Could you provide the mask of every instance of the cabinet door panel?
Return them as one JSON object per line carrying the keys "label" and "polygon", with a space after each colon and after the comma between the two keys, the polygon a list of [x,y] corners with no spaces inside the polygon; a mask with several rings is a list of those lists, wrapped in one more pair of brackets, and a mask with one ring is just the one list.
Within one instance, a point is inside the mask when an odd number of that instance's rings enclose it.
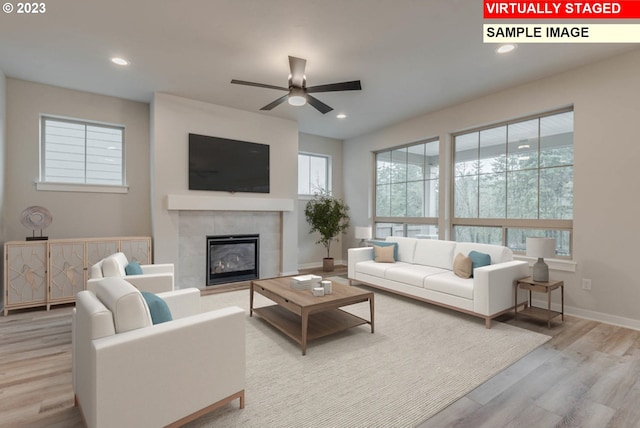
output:
{"label": "cabinet door panel", "polygon": [[77,243],[50,244],[50,266],[49,270],[50,290],[49,300],[53,300],[69,299],[74,297],[76,293],[84,289],[85,279],[84,261],[85,259],[85,246],[84,242],[75,242]]}
{"label": "cabinet door panel", "polygon": [[151,256],[150,239],[133,239],[131,240],[121,240],[121,251],[126,255],[128,262],[133,260],[137,261],[141,264],[151,264]]}
{"label": "cabinet door panel", "polygon": [[15,245],[5,247],[7,254],[6,277],[6,288],[7,306],[35,303],[45,303],[47,298],[47,272],[46,243],[36,243],[38,244]]}
{"label": "cabinet door panel", "polygon": [[93,265],[101,260],[106,257],[117,252],[118,252],[118,243],[117,239],[112,241],[93,241],[87,242],[87,267],[90,269]]}

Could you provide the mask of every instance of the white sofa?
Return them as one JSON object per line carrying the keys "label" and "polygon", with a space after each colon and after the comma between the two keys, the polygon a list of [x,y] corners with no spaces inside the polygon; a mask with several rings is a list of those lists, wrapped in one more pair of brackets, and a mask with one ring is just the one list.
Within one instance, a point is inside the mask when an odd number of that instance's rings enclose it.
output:
{"label": "white sofa", "polygon": [[[514,280],[528,276],[529,272],[528,264],[523,261],[514,261],[512,252],[508,247],[494,245],[399,237],[388,237],[385,241],[398,243],[398,260],[394,263],[378,263],[373,260],[374,247],[352,248],[348,250],[348,276],[350,283],[357,281],[375,287],[484,318],[486,327],[490,328],[492,319],[512,309],[515,305],[515,294]],[[453,263],[458,252],[466,256],[473,250],[490,255],[491,265],[474,269],[473,278],[462,278],[453,273]],[[525,291],[518,289],[518,304],[526,302],[527,296]]]}
{"label": "white sofa", "polygon": [[180,426],[190,420],[238,398],[240,402],[240,408],[244,408],[245,370],[245,312],[241,308],[233,307],[201,313],[200,290],[193,288],[158,294],[167,303],[173,320],[153,325],[147,305],[140,291],[120,277],[104,278],[95,285],[96,293],[87,290],[77,293],[72,325],[72,369],[74,394],[86,425],[90,428]]}
{"label": "white sofa", "polygon": [[102,278],[111,277],[123,277],[141,291],[146,291],[154,293],[160,293],[174,290],[174,264],[162,264],[140,265],[143,273],[138,275],[127,275],[125,269],[129,263],[125,254],[120,252],[109,255],[90,267],[86,290],[95,291],[95,286]]}

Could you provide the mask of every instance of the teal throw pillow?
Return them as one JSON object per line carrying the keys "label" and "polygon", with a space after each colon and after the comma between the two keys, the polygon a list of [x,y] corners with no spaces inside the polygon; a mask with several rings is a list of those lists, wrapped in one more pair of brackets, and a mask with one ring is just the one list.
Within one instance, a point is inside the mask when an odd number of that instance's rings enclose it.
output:
{"label": "teal throw pillow", "polygon": [[132,261],[125,267],[125,271],[126,275],[142,275],[143,273],[142,269],[140,265],[137,261]]}
{"label": "teal throw pillow", "polygon": [[[383,247],[390,246],[394,246],[393,256],[394,260],[394,261],[398,261],[398,245],[396,242],[382,241],[368,241],[369,244],[375,246]],[[373,255],[372,260],[375,260],[375,250]]]}
{"label": "teal throw pillow", "polygon": [[172,316],[169,308],[166,302],[156,294],[144,291],[140,291],[147,304],[149,308],[153,325],[158,324],[169,321],[172,321]]}
{"label": "teal throw pillow", "polygon": [[486,266],[491,264],[491,258],[489,254],[482,253],[475,251],[471,251],[468,256],[472,262],[472,278],[473,276],[473,270],[480,267]]}

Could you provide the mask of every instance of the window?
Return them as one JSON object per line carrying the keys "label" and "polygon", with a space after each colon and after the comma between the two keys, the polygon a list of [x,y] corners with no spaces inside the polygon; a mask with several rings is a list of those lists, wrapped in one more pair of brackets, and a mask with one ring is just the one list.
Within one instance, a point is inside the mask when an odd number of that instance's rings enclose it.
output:
{"label": "window", "polygon": [[375,236],[380,239],[389,236],[411,236],[437,238],[439,171],[439,140],[423,142],[376,153],[375,159],[376,165],[375,216]]}
{"label": "window", "polygon": [[124,127],[94,123],[77,120],[56,118],[43,116],[41,120],[41,168],[40,179],[41,183],[48,183],[74,185],[125,186],[124,161]]}
{"label": "window", "polygon": [[323,190],[327,191],[331,191],[330,169],[330,159],[328,156],[303,153],[298,154],[298,194],[303,195],[312,195]]}
{"label": "window", "polygon": [[573,111],[562,111],[546,115],[454,135],[453,202],[453,240],[479,242],[507,245],[515,251],[523,251],[527,236],[544,236],[556,238],[558,254],[569,256],[571,252],[571,240],[573,209]]}

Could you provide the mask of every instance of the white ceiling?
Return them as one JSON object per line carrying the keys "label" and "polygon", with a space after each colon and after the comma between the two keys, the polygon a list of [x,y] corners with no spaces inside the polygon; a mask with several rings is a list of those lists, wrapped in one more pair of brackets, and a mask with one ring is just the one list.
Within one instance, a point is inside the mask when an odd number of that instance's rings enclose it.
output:
{"label": "white ceiling", "polygon": [[[521,83],[537,79],[636,48],[636,45],[581,44],[547,45],[522,44],[511,54],[499,56],[494,53],[495,45],[482,44],[482,0],[110,0],[57,0],[46,2],[46,13],[39,15],[0,14],[0,68],[6,76],[134,100],[149,102],[156,91],[297,121],[301,132],[343,139],[363,134],[400,121]],[[229,84],[232,78],[287,87],[288,55],[307,59],[307,86],[361,79],[363,90],[337,93],[319,93],[313,95],[336,110],[323,115],[310,106],[293,107],[285,103],[268,112],[260,112],[260,108],[284,94],[277,90]],[[131,61],[128,68],[114,66],[108,59],[119,55]],[[342,120],[336,118],[338,112],[349,116]]]}

